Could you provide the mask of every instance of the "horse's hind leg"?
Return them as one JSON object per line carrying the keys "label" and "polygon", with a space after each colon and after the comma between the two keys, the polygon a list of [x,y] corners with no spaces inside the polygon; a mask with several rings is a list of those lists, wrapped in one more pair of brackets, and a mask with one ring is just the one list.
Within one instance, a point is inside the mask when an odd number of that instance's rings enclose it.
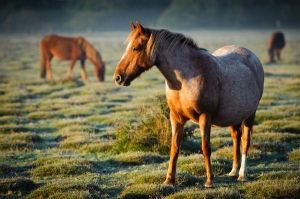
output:
{"label": "horse's hind leg", "polygon": [[239,169],[240,165],[240,151],[241,137],[242,133],[241,124],[237,125],[235,125],[230,127],[230,131],[232,139],[233,139],[233,160],[232,169],[230,173],[227,175],[232,176],[238,176]]}
{"label": "horse's hind leg", "polygon": [[254,114],[244,121],[243,124],[242,129],[243,127],[241,141],[242,148],[242,152],[241,167],[240,167],[238,180],[241,181],[245,181],[247,180],[246,173],[246,159],[247,155],[250,145],[251,138],[253,131],[253,127],[255,116],[255,112]]}
{"label": "horse's hind leg", "polygon": [[276,56],[278,61],[282,60],[281,59],[281,49],[276,49]]}
{"label": "horse's hind leg", "polygon": [[275,49],[271,48],[268,50],[269,58],[269,63],[275,63],[274,54],[274,50]]}
{"label": "horse's hind leg", "polygon": [[54,79],[51,66],[52,55],[49,55],[46,62],[47,72],[47,78],[49,81],[53,81]]}

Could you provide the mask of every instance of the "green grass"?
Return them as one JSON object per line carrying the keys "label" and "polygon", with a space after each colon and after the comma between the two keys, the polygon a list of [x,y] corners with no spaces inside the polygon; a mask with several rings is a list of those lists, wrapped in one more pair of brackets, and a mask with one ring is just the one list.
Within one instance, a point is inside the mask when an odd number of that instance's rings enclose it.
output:
{"label": "green grass", "polygon": [[[184,140],[177,164],[176,187],[162,185],[165,179],[168,166],[171,130],[165,98],[165,85],[163,77],[156,67],[145,73],[128,87],[117,87],[111,79],[116,65],[124,50],[123,42],[127,33],[117,32],[85,35],[101,53],[107,64],[106,83],[95,82],[92,64],[87,61],[87,71],[91,81],[83,83],[80,79],[80,64],[75,65],[74,81],[63,81],[69,62],[60,62],[53,60],[53,69],[56,82],[50,83],[39,79],[39,55],[37,45],[40,36],[18,36],[0,35],[0,54],[5,51],[5,56],[1,57],[0,66],[0,198],[176,198],[295,198],[299,197],[300,161],[300,74],[299,55],[300,43],[299,30],[286,30],[288,42],[282,56],[283,60],[278,65],[264,66],[265,82],[264,93],[257,112],[253,136],[247,162],[249,182],[241,183],[226,175],[231,170],[232,160],[232,141],[228,129],[213,127],[211,135],[212,157],[212,164],[215,177],[215,189],[204,189],[205,175],[204,159],[200,153],[201,143],[200,133],[197,125],[190,123],[186,124]],[[265,41],[270,31],[246,30],[241,33],[236,31],[189,31],[185,33],[194,38],[201,47],[207,48],[210,52],[226,44],[234,44],[244,46],[254,51],[263,62],[267,61],[267,53]]]}

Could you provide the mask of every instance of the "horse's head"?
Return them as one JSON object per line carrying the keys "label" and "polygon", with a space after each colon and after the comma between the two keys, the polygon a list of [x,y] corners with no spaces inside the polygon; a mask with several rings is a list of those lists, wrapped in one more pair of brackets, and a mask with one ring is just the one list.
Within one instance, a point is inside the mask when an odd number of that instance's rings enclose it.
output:
{"label": "horse's head", "polygon": [[104,81],[105,71],[105,63],[102,59],[100,54],[97,50],[96,53],[96,54],[94,66],[94,71],[96,78],[100,81]]}
{"label": "horse's head", "polygon": [[102,59],[101,55],[100,54],[91,44],[87,43],[85,49],[85,51],[86,55],[93,64],[94,66],[94,72],[95,76],[98,81],[104,81],[105,69],[105,63]]}
{"label": "horse's head", "polygon": [[147,70],[151,68],[154,64],[152,59],[149,47],[147,44],[150,38],[151,34],[150,30],[144,28],[141,24],[137,22],[136,24],[130,23],[131,31],[128,37],[129,42],[125,52],[120,60],[118,65],[115,70],[114,79],[116,84],[125,86],[129,86],[132,81],[142,73]]}

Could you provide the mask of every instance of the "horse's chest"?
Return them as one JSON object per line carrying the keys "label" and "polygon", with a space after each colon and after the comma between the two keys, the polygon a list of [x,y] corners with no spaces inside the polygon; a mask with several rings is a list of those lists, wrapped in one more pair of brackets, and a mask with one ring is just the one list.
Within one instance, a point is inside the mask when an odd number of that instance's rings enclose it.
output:
{"label": "horse's chest", "polygon": [[167,89],[167,92],[166,90],[168,104],[171,111],[177,114],[193,121],[198,122],[198,119],[201,112],[199,105],[199,97],[197,92],[194,92],[190,90],[184,91],[175,91]]}

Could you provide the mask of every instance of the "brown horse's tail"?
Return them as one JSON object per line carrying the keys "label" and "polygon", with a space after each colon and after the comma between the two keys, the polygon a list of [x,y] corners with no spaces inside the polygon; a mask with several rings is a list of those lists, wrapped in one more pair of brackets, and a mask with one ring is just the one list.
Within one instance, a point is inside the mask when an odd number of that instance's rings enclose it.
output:
{"label": "brown horse's tail", "polygon": [[44,79],[46,76],[46,59],[44,49],[42,42],[40,44],[40,78]]}

